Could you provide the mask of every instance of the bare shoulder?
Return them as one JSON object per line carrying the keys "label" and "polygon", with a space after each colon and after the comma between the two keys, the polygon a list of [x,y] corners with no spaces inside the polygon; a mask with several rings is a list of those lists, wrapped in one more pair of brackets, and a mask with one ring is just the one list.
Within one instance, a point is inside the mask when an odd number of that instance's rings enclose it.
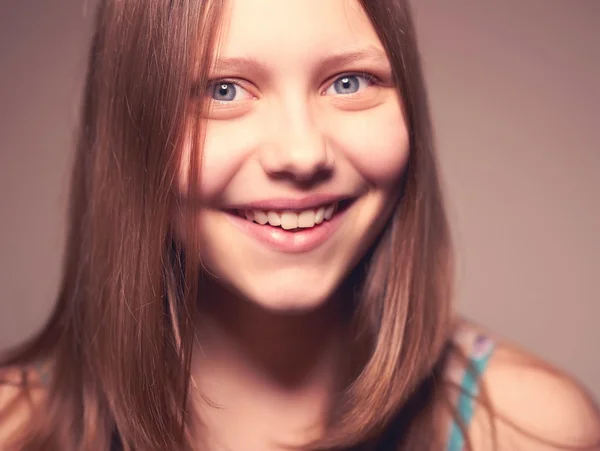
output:
{"label": "bare shoulder", "polygon": [[7,449],[7,444],[27,422],[34,410],[42,401],[46,392],[40,371],[33,368],[0,368],[0,449]]}
{"label": "bare shoulder", "polygon": [[[493,337],[495,344],[495,349],[483,374],[479,399],[470,429],[470,436],[474,451],[486,451],[494,449],[501,451],[555,451],[561,449],[581,449],[600,451],[600,411],[588,392],[571,376],[523,350],[515,346]],[[497,448],[492,447],[494,434],[497,440]],[[487,398],[491,411],[485,408]],[[489,335],[484,330],[480,332]]]}

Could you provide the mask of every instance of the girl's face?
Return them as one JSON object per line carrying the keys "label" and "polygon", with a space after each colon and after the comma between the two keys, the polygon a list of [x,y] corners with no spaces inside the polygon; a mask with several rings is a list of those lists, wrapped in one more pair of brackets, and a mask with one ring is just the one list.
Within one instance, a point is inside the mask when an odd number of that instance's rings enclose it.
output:
{"label": "girl's face", "polygon": [[[407,161],[409,141],[399,95],[394,86],[391,67],[383,47],[366,15],[356,0],[304,0],[295,2],[278,0],[230,0],[226,9],[214,66],[208,77],[213,81],[204,95],[209,103],[201,167],[199,171],[201,208],[197,210],[203,266],[221,283],[243,298],[274,311],[307,310],[315,308],[327,300],[371,245],[388,217],[397,198],[400,178]],[[187,192],[189,166],[182,164],[178,189]]]}

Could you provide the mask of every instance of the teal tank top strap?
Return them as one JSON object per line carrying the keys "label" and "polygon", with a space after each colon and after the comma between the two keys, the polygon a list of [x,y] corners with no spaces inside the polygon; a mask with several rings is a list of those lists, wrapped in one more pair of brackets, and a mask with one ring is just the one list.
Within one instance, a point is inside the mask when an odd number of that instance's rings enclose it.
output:
{"label": "teal tank top strap", "polygon": [[[458,416],[464,427],[468,428],[473,416],[476,399],[479,392],[479,381],[487,366],[494,349],[494,341],[483,335],[476,335],[472,343],[471,352],[469,356],[470,367],[465,368],[460,385],[460,391],[456,407]],[[447,451],[464,451],[465,439],[457,421],[452,421]]]}

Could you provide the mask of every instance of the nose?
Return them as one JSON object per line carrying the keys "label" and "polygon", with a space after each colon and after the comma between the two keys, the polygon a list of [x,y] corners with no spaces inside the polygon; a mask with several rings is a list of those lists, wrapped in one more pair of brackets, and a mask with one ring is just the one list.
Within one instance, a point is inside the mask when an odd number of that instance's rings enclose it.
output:
{"label": "nose", "polygon": [[268,144],[263,147],[260,157],[260,162],[266,173],[275,178],[287,178],[302,183],[309,183],[326,177],[331,173],[334,163],[334,158],[315,113],[307,102],[298,101],[294,104],[273,112],[273,120],[271,125],[265,124],[271,137],[267,140]]}

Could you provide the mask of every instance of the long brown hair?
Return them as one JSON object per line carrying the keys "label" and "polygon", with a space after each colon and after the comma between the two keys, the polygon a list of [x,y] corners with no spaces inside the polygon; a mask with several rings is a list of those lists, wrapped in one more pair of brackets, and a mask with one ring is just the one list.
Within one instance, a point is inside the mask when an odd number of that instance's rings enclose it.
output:
{"label": "long brown hair", "polygon": [[[195,83],[204,84],[219,30],[220,0],[103,0],[99,5],[88,70],[80,137],[72,181],[69,231],[62,283],[57,304],[46,326],[38,335],[6,356],[2,366],[25,366],[41,360],[52,361],[52,377],[45,402],[22,432],[21,450],[108,449],[114,436],[122,448],[155,451],[192,449],[187,414],[193,331],[192,317],[197,300],[200,263],[194,253],[180,247],[171,237],[172,212],[182,207],[174,194],[175,177],[192,109],[189,98]],[[452,260],[449,235],[439,186],[427,100],[411,16],[406,0],[366,1],[361,2],[389,55],[410,132],[410,154],[398,204],[378,241],[355,270],[357,299],[355,317],[357,355],[364,356],[361,369],[331,411],[328,431],[315,449],[346,449],[362,446],[380,449],[426,449],[435,447],[434,407],[450,332]],[[202,150],[194,150],[190,167],[195,168]],[[201,137],[202,123],[194,132]],[[198,243],[186,244],[192,250]]]}

